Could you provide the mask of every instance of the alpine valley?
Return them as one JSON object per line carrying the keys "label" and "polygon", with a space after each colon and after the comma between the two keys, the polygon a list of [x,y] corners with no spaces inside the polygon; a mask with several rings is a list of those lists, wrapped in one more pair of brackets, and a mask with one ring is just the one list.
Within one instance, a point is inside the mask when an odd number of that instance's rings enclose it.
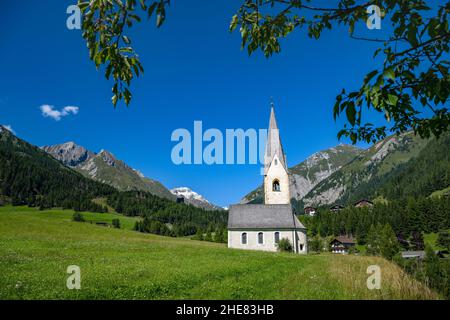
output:
{"label": "alpine valley", "polygon": [[[304,206],[328,206],[334,204],[346,205],[363,198],[383,202],[389,199],[396,199],[411,196],[428,196],[433,193],[438,194],[449,193],[450,177],[450,135],[446,134],[439,139],[432,138],[428,140],[421,139],[412,132],[408,132],[403,134],[390,136],[380,141],[367,149],[360,149],[353,146],[341,145],[315,153],[304,161],[290,168],[290,180],[291,198],[297,210],[301,212]],[[261,203],[263,198],[263,191],[261,187],[246,195],[240,202],[244,203]]]}
{"label": "alpine valley", "polygon": [[132,168],[122,161],[117,159],[111,152],[105,150],[95,153],[73,142],[66,143],[49,146],[43,146],[42,149],[67,166],[83,174],[84,176],[109,185],[121,191],[138,190],[145,191],[157,196],[169,199],[175,201],[177,197],[183,197],[186,203],[209,210],[220,210],[223,209],[213,204],[197,193],[186,187],[169,190],[160,182],[146,177],[138,170]]}

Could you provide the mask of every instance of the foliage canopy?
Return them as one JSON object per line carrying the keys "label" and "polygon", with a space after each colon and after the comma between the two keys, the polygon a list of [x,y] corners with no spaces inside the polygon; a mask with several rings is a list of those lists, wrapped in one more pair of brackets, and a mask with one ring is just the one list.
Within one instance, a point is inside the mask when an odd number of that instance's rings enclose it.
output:
{"label": "foliage canopy", "polygon": [[[333,7],[320,7],[315,5],[313,0],[242,0],[242,4],[231,20],[230,31],[239,29],[242,40],[241,45],[250,55],[258,50],[268,57],[281,51],[280,39],[286,37],[295,30],[305,29],[310,38],[319,39],[323,31],[332,29],[339,25],[347,26],[350,38],[380,43],[373,56],[384,55],[380,67],[367,73],[359,90],[344,89],[337,95],[333,110],[334,119],[344,114],[347,121],[337,137],[348,136],[354,143],[360,139],[369,142],[384,138],[390,132],[400,133],[412,129],[422,137],[439,136],[449,128],[450,118],[448,107],[450,74],[448,55],[450,34],[448,20],[450,2],[429,5],[423,0],[378,0],[372,1],[336,0]],[[149,19],[156,15],[156,27],[161,27],[166,19],[166,10],[170,4],[170,0],[96,0],[88,1],[79,0],[78,5],[83,14],[83,37],[87,43],[91,59],[97,67],[104,66],[105,77],[114,79],[112,102],[115,107],[118,100],[123,100],[128,106],[132,96],[130,89],[132,79],[144,71],[137,54],[133,49],[128,31],[145,16]],[[362,37],[355,34],[356,23],[365,24],[368,17],[368,5],[376,5],[381,8],[384,24],[388,18],[393,28],[390,36],[384,39]],[[377,126],[363,120],[363,115],[369,108],[383,114],[389,125]]]}

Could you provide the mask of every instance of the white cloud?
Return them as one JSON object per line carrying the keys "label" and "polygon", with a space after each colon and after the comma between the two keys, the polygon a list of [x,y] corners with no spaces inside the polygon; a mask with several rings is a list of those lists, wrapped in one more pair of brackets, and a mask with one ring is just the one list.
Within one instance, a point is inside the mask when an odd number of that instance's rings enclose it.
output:
{"label": "white cloud", "polygon": [[16,134],[16,133],[11,126],[12,125],[2,125],[3,127],[9,131],[14,134]]}
{"label": "white cloud", "polygon": [[75,106],[67,106],[60,110],[56,110],[53,106],[49,105],[42,105],[40,108],[41,112],[44,117],[49,117],[57,121],[61,120],[61,118],[67,116],[71,114],[76,115],[79,111],[79,107]]}

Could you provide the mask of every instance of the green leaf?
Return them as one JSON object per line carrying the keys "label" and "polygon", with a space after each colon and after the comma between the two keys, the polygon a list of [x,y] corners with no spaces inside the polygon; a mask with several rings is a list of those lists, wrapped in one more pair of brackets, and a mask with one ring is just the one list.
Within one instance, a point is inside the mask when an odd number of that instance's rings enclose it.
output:
{"label": "green leaf", "polygon": [[131,42],[127,36],[123,35],[122,37],[124,42],[127,44],[130,44]]}
{"label": "green leaf", "polygon": [[383,74],[384,76],[390,79],[395,80],[395,73],[392,67],[390,67],[386,69]]}
{"label": "green leaf", "polygon": [[379,49],[376,49],[373,55],[373,59],[374,58],[378,55],[382,48],[377,48]]}
{"label": "green leaf", "polygon": [[352,35],[353,35],[354,32],[355,20],[350,20],[349,23],[349,34]]}
{"label": "green leaf", "polygon": [[126,105],[129,105],[129,103],[131,100],[131,92],[127,89],[129,88],[125,88],[124,93],[124,100]]}
{"label": "green leaf", "polygon": [[340,140],[342,136],[346,135],[344,136],[347,136],[348,135],[347,130],[343,129],[339,131],[337,135],[338,140]]}
{"label": "green leaf", "polygon": [[153,3],[152,4],[148,9],[148,18],[152,18],[151,17],[155,9],[158,4],[159,3],[155,2]]}
{"label": "green leaf", "polygon": [[81,2],[77,4],[81,11],[84,12],[85,9],[89,6],[89,2]]}
{"label": "green leaf", "polygon": [[163,23],[165,18],[164,17],[162,14],[158,14],[157,17],[156,26],[159,28]]}
{"label": "green leaf", "polygon": [[114,95],[113,95],[111,99],[114,106],[115,108],[117,101],[118,98],[116,94]]}
{"label": "green leaf", "polygon": [[415,25],[410,25],[408,30],[407,37],[408,40],[412,47],[417,46],[418,42],[416,37],[417,29]]}
{"label": "green leaf", "polygon": [[356,111],[355,106],[353,102],[349,102],[347,106],[346,111],[347,118],[351,125],[353,126],[355,125],[355,121]]}
{"label": "green leaf", "polygon": [[396,95],[388,94],[388,104],[393,105],[391,106],[396,106],[399,98]]}
{"label": "green leaf", "polygon": [[237,26],[238,22],[238,16],[236,15],[235,14],[232,18],[229,29],[230,32],[234,31]]}

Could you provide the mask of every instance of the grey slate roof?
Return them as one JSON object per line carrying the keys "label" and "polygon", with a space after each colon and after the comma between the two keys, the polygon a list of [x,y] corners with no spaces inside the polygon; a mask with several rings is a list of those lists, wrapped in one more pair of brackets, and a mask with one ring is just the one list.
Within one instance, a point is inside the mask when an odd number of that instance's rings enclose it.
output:
{"label": "grey slate roof", "polygon": [[229,210],[228,229],[306,229],[294,214],[293,214],[291,205],[287,204],[274,204],[270,205],[258,204],[242,204],[238,205],[234,205],[230,206]]}

